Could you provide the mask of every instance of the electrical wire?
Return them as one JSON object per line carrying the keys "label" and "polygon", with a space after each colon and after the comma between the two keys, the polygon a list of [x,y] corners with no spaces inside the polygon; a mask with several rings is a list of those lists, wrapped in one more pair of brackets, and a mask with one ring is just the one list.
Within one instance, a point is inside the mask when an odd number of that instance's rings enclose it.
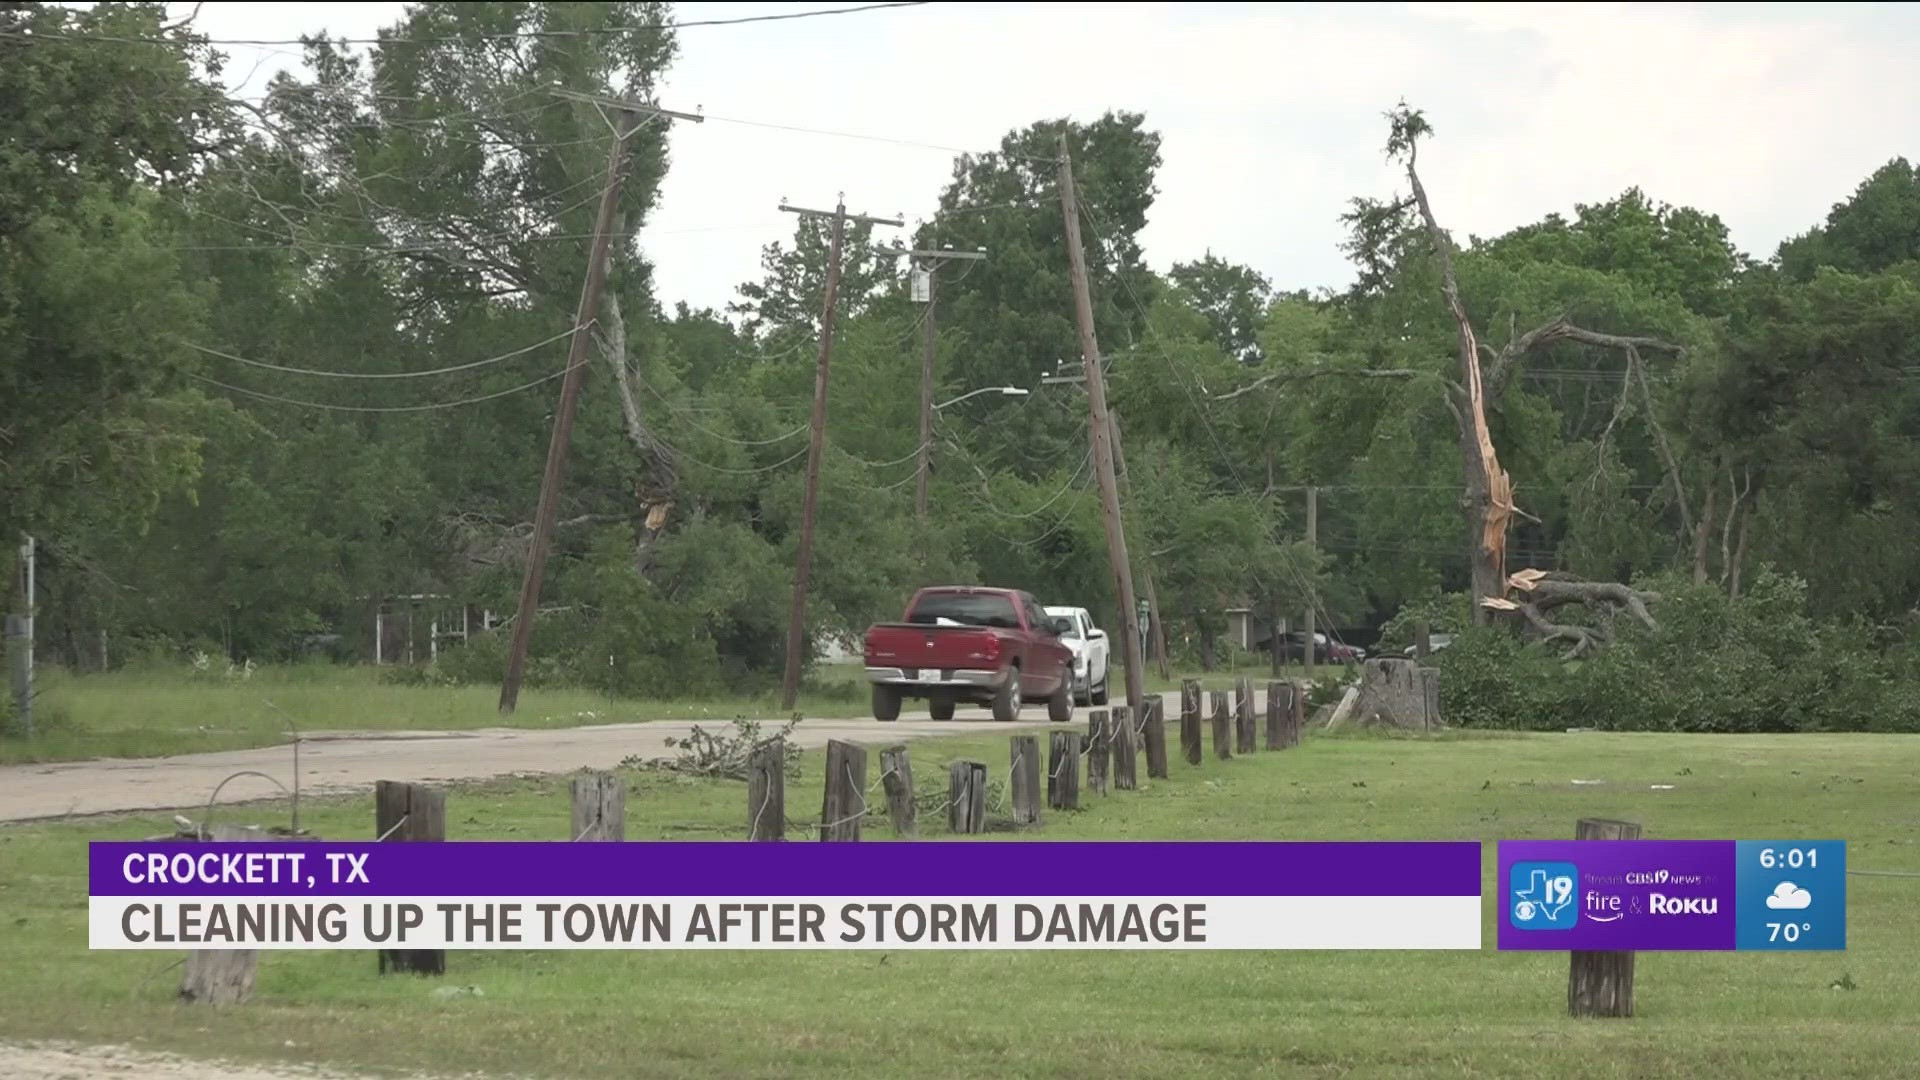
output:
{"label": "electrical wire", "polygon": [[520,357],[572,335],[574,331],[570,328],[546,339],[510,352],[477,361],[428,370],[391,373],[366,373],[289,367],[246,358],[186,341],[181,343],[199,352],[254,367],[296,375],[353,379],[405,379],[431,377],[476,369]]}
{"label": "electrical wire", "polygon": [[229,384],[192,373],[187,373],[189,378],[232,392],[272,402],[331,411],[386,414],[424,412],[464,406],[499,399],[547,383],[578,367],[590,365],[591,360],[583,360],[578,363],[512,388],[484,395],[452,401],[413,406],[347,406],[301,400],[268,394]]}
{"label": "electrical wire", "polygon": [[[1116,274],[1129,298],[1138,312],[1157,353],[1184,393],[1232,478],[1245,494],[1251,497],[1255,493],[1239,473],[1206,412],[1160,340],[1147,310],[1126,274]],[[1340,637],[1334,627],[1334,621],[1320,599],[1319,592],[1282,545],[1275,545],[1274,551],[1279,561],[1309,601],[1314,613],[1325,620],[1325,632],[1332,641],[1340,644]],[[1098,241],[1104,246],[1107,241],[1091,206],[1080,202],[1079,208]]]}
{"label": "electrical wire", "polygon": [[[329,43],[339,45],[421,45],[450,42],[461,43],[472,41],[560,39],[630,34],[635,32],[752,24],[851,14],[890,9],[925,6],[930,0],[901,0],[893,2],[799,12],[618,27],[592,27],[573,30],[532,30],[464,36],[436,36],[409,38],[328,38]],[[254,47],[273,46],[304,46],[305,39],[180,38],[94,34],[36,33],[4,32],[0,37],[108,43],[178,46],[225,45]]]}

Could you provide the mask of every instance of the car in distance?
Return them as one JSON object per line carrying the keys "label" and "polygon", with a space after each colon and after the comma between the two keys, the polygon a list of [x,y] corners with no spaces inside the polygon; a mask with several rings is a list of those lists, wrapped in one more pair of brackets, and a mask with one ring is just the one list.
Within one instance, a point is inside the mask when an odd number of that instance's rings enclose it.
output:
{"label": "car in distance", "polygon": [[1067,722],[1073,715],[1073,651],[1062,639],[1066,621],[1049,616],[1030,594],[1016,590],[956,586],[920,589],[909,601],[901,622],[874,624],[865,635],[864,658],[875,720],[897,721],[904,699],[925,699],[934,720],[950,719],[961,702],[989,706],[996,722],[1018,721],[1025,703],[1045,701],[1050,721]]}
{"label": "car in distance", "polygon": [[[1346,663],[1357,663],[1365,659],[1365,651],[1357,647],[1331,641],[1325,634],[1314,633],[1314,663],[1319,664]],[[1282,660],[1300,663],[1306,660],[1306,634],[1300,630],[1281,635],[1278,646]],[[1273,647],[1270,641],[1268,647]]]}
{"label": "car in distance", "polygon": [[1068,627],[1062,634],[1062,640],[1073,652],[1073,671],[1072,692],[1077,705],[1105,706],[1109,701],[1108,685],[1111,649],[1108,633],[1095,625],[1088,609],[1077,607],[1049,606],[1043,610],[1050,618],[1067,620]]}

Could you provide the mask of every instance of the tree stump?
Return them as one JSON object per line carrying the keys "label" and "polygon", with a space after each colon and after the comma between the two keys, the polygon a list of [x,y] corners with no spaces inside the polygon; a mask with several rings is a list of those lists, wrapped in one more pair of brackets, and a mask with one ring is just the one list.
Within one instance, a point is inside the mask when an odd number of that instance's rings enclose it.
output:
{"label": "tree stump", "polygon": [[1041,758],[1037,735],[1010,736],[1010,759],[1011,797],[1014,819],[1022,825],[1035,825],[1041,820]]}
{"label": "tree stump", "polygon": [[[1634,953],[1630,951],[1571,951],[1568,995],[1569,1014],[1573,1017],[1632,1017],[1634,1002]],[[1630,840],[1639,838],[1642,830],[1638,823],[1600,819],[1580,819],[1576,826],[1576,840]]]}
{"label": "tree stump", "polygon": [[[187,953],[178,996],[185,1002],[218,1006],[245,1003],[253,994],[259,954],[257,950],[197,950]],[[233,826],[213,826],[208,839],[218,842],[258,841],[266,838],[260,830]]]}
{"label": "tree stump", "polygon": [[1356,700],[1348,715],[1350,720],[1359,725],[1376,725],[1408,730],[1434,730],[1443,726],[1439,710],[1439,672],[1435,669],[1422,667],[1413,660],[1375,657],[1364,662]]}
{"label": "tree stump", "polygon": [[917,809],[912,772],[908,748],[904,744],[883,749],[881,756],[882,782],[887,801],[889,816],[896,836],[912,838],[917,836]]}

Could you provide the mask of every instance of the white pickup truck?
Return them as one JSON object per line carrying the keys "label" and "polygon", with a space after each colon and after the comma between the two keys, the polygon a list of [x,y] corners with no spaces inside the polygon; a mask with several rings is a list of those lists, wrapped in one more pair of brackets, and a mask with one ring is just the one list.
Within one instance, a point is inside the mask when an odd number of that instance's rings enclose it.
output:
{"label": "white pickup truck", "polygon": [[1090,613],[1082,607],[1047,607],[1044,612],[1048,616],[1066,620],[1068,628],[1061,636],[1060,642],[1072,651],[1072,691],[1076,705],[1105,706],[1108,702],[1108,685],[1111,649],[1108,634],[1094,625]]}

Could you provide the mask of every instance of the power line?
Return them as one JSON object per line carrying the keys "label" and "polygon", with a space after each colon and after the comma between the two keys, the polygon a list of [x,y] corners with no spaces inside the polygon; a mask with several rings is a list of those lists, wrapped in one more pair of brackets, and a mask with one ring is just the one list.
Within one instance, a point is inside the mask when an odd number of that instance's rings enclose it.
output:
{"label": "power line", "polygon": [[367,373],[288,367],[242,357],[189,342],[182,342],[188,347],[202,353],[254,367],[297,375],[354,379],[404,379],[430,377],[475,369],[516,358],[570,336],[574,331],[570,328],[546,339],[510,352],[472,362],[428,370],[391,373]]}
{"label": "power line", "polygon": [[188,377],[228,391],[272,402],[331,411],[384,414],[426,412],[479,403],[505,397],[547,383],[588,362],[583,360],[579,365],[569,366],[534,380],[509,389],[489,394],[452,401],[413,406],[347,406],[301,400],[264,393],[232,385],[192,373],[187,373]]}
{"label": "power line", "polygon": [[[561,39],[606,36],[653,31],[785,21],[910,7],[925,6],[930,0],[903,0],[903,2],[877,3],[850,7],[777,14],[615,27],[591,27],[572,30],[532,30],[464,36],[437,36],[406,38],[327,38],[328,43],[338,45],[420,45],[451,42],[510,40]],[[309,39],[282,39],[180,38],[79,33],[38,32],[33,33],[7,32],[0,36],[30,41],[43,40],[172,46],[223,45],[256,47],[277,46],[305,46]]]}

